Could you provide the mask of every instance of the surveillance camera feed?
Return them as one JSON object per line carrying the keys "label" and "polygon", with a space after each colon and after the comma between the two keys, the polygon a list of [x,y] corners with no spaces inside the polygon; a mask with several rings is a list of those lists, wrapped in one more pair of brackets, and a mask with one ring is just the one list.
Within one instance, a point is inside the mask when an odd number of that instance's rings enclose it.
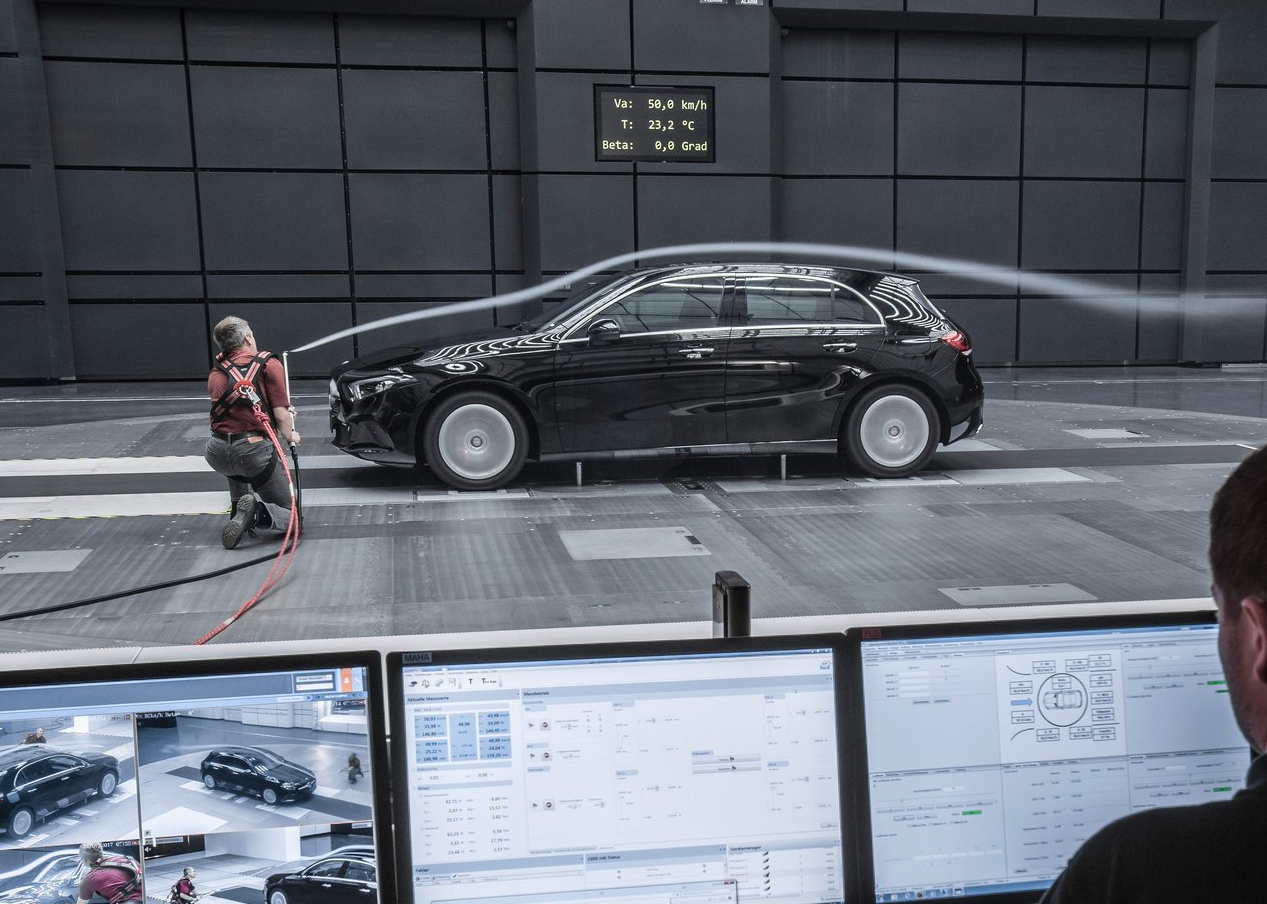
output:
{"label": "surveillance camera feed", "polygon": [[759,639],[518,650],[392,654],[387,661],[397,795],[394,799],[401,903],[583,904],[598,901],[626,904],[838,904],[849,899],[851,859],[846,843],[838,720],[842,696],[838,637]]}
{"label": "surveillance camera feed", "polygon": [[986,626],[982,624],[850,630],[864,709],[870,831],[861,831],[864,902],[960,898],[985,902],[1036,901],[1085,839],[1111,820],[1143,809],[1226,800],[1243,786],[1250,752],[1235,723],[1217,650],[1217,626],[1211,612],[1071,619]]}
{"label": "surveillance camera feed", "polygon": [[0,682],[0,904],[72,904],[78,900],[229,904],[388,904],[380,892],[378,851],[374,826],[385,809],[387,781],[370,766],[385,762],[385,745],[379,715],[377,654],[357,653],[157,666],[6,674]]}

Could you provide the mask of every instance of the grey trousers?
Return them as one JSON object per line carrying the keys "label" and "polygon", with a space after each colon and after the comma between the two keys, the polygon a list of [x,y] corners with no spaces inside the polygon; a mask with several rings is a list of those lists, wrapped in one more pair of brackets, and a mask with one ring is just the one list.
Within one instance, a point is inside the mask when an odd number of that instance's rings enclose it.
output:
{"label": "grey trousers", "polygon": [[253,491],[264,506],[271,518],[270,529],[285,532],[291,516],[291,498],[285,469],[282,462],[277,462],[269,476],[264,481],[253,480],[267,468],[276,452],[267,437],[237,439],[231,442],[213,435],[207,442],[204,456],[213,469],[227,478],[231,497],[234,502],[242,495]]}

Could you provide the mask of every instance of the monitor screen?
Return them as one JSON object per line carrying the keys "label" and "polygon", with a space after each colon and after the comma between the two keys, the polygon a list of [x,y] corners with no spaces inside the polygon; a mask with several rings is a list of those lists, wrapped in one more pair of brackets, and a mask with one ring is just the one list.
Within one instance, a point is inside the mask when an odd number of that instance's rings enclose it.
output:
{"label": "monitor screen", "polygon": [[388,659],[395,798],[401,901],[422,904],[474,901],[524,904],[597,901],[836,904],[847,900],[854,857],[847,838],[838,727],[841,710],[841,635],[504,650],[392,654]]}
{"label": "monitor screen", "polygon": [[[54,904],[117,895],[123,885],[127,900],[169,900],[183,878],[200,899],[248,904],[299,904],[321,900],[393,904],[390,841],[377,836],[390,828],[379,653],[332,654],[4,673],[0,683],[0,902]],[[79,845],[100,843],[107,868],[93,872],[80,861]],[[332,886],[345,896],[328,897]]]}
{"label": "monitor screen", "polygon": [[860,828],[864,902],[981,897],[991,902],[1037,900],[1085,838],[1113,819],[1141,809],[1227,799],[1243,786],[1250,752],[1234,721],[1217,650],[1217,629],[1213,612],[942,626],[851,629],[847,635],[864,713],[866,798],[861,809],[870,826]]}

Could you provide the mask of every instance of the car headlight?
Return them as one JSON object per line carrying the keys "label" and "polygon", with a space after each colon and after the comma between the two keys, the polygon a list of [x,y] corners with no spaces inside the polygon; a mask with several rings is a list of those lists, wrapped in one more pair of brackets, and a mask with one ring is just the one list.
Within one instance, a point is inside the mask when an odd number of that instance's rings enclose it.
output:
{"label": "car headlight", "polygon": [[295,782],[283,782],[281,786],[283,790],[290,791],[296,790],[299,786],[299,784]]}
{"label": "car headlight", "polygon": [[415,377],[399,372],[387,372],[382,374],[353,381],[347,384],[347,394],[352,401],[359,401],[370,396],[377,395],[395,388],[416,382]]}

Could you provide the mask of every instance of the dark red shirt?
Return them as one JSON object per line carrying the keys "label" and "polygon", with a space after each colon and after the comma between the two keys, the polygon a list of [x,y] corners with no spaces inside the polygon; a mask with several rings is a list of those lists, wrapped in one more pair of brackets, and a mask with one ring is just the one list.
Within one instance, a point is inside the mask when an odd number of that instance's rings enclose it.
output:
{"label": "dark red shirt", "polygon": [[[257,381],[260,391],[263,411],[271,420],[273,408],[286,408],[290,405],[282,362],[279,358],[273,357],[266,362],[261,379]],[[249,404],[232,405],[223,416],[211,420],[211,429],[224,433],[236,433],[262,430]],[[228,375],[218,368],[211,370],[208,380],[208,394],[213,404],[233,385]],[[239,350],[229,356],[229,361],[242,370],[248,368],[253,355],[245,350]]]}

